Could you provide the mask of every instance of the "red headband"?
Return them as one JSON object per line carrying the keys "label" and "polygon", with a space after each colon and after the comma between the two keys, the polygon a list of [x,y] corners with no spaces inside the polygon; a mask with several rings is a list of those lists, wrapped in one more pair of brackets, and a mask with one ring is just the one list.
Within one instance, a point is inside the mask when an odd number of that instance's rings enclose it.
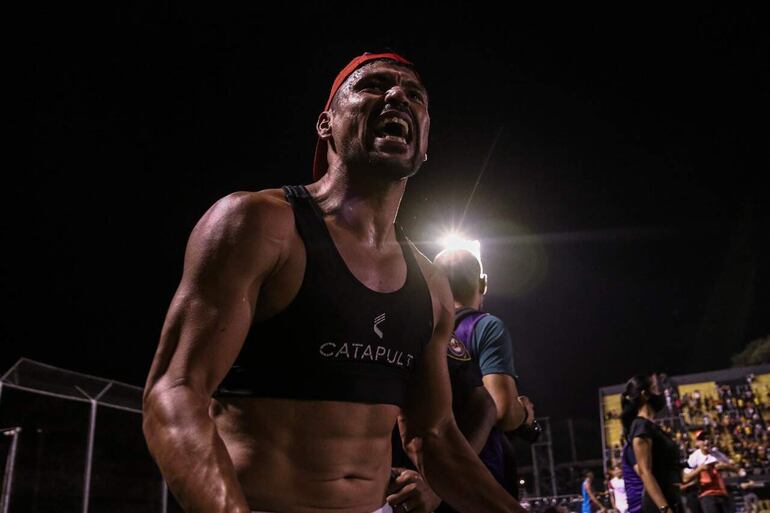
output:
{"label": "red headband", "polygon": [[[324,108],[324,112],[329,109],[333,99],[339,89],[348,77],[357,69],[368,62],[382,59],[391,60],[405,65],[412,66],[413,64],[403,57],[395,53],[365,53],[356,57],[340,71],[334,81],[328,98]],[[327,142],[319,138],[316,146],[313,167],[313,175],[315,180],[320,179],[326,172],[328,168],[328,163],[326,158],[327,150]]]}

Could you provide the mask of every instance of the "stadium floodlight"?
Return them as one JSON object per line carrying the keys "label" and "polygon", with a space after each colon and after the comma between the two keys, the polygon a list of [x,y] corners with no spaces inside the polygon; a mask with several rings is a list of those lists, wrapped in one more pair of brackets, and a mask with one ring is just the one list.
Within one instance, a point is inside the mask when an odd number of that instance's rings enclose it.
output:
{"label": "stadium floodlight", "polygon": [[480,246],[480,240],[472,240],[458,232],[450,232],[438,239],[438,242],[441,246],[443,250],[466,250],[472,253],[481,263]]}

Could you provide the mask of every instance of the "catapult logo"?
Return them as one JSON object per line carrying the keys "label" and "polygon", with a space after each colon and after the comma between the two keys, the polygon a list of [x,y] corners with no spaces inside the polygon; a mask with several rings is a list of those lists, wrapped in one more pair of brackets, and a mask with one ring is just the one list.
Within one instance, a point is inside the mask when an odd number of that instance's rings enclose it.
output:
{"label": "catapult logo", "polygon": [[381,339],[383,338],[383,333],[379,326],[381,324],[386,320],[386,314],[382,313],[374,319],[374,323],[373,330],[377,336]]}
{"label": "catapult logo", "polygon": [[[367,344],[352,342],[333,342],[329,341],[319,345],[319,353],[322,358],[337,361],[358,361],[383,363],[396,368],[412,369],[414,361],[414,355],[405,351],[377,344]],[[375,318],[373,324],[373,332],[381,339],[385,336],[380,326],[386,319],[386,314],[382,313]]]}
{"label": "catapult logo", "polygon": [[385,347],[380,345],[353,343],[347,342],[343,343],[327,342],[319,346],[319,354],[325,359],[340,361],[352,361],[375,362],[384,363],[394,367],[409,369],[413,367],[414,356],[401,350]]}

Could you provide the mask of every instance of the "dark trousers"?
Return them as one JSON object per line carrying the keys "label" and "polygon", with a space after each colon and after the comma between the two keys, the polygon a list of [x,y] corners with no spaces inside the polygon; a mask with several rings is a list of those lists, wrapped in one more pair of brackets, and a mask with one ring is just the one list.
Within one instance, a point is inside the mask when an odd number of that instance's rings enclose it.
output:
{"label": "dark trousers", "polygon": [[700,501],[697,489],[688,492],[683,495],[686,505],[689,510],[689,513],[704,513],[701,507]]}
{"label": "dark trousers", "polygon": [[710,496],[705,496],[700,498],[700,502],[703,513],[732,513],[733,510],[731,502],[729,497],[722,495],[714,495]]}
{"label": "dark trousers", "polygon": [[502,483],[501,483],[508,493],[517,500],[519,499],[519,489],[520,487],[518,475],[518,469],[513,444],[509,438],[508,439],[509,434],[505,434],[502,438],[504,469],[504,478]]}

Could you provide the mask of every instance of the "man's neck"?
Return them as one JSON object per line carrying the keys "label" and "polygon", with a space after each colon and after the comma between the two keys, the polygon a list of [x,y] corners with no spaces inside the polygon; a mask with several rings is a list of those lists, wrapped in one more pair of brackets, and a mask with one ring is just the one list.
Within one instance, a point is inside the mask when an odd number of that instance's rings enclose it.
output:
{"label": "man's neck", "polygon": [[470,308],[474,310],[481,310],[482,305],[481,296],[480,294],[476,294],[472,300],[464,303],[462,302],[455,301],[455,310],[462,308]]}
{"label": "man's neck", "polygon": [[371,183],[356,183],[343,174],[330,172],[316,182],[306,187],[325,214],[334,216],[337,222],[350,230],[357,239],[379,248],[389,240],[405,188],[407,179],[391,182]]}

